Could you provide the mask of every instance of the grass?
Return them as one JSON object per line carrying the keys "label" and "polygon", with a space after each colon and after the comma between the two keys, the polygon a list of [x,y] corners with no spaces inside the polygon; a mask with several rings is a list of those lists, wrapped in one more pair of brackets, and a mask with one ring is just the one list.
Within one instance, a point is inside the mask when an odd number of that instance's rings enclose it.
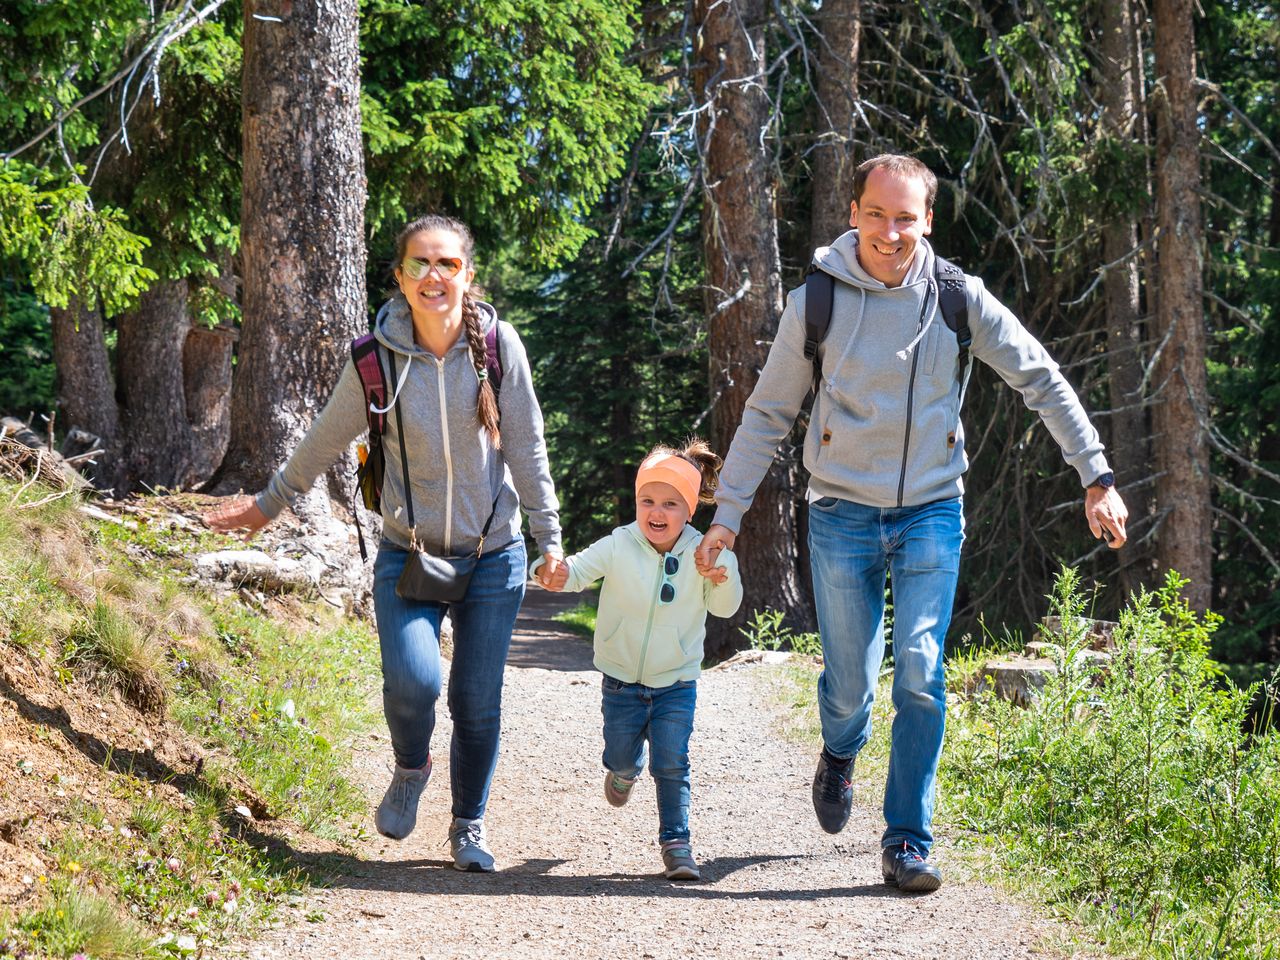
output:
{"label": "grass", "polygon": [[[1120,617],[1110,664],[1089,664],[1074,655],[1085,645],[1083,625],[1060,638],[1059,673],[1026,710],[974,690],[975,657],[959,658],[948,664],[948,731],[939,772],[936,820],[969,855],[999,866],[1004,881],[1082,923],[1109,951],[1142,958],[1272,960],[1280,955],[1280,735],[1267,723],[1252,724],[1248,707],[1256,691],[1225,684],[1207,652],[1217,618],[1195,616],[1180,598],[1181,581],[1172,576],[1159,591],[1134,597]],[[887,764],[889,720],[888,687],[882,682],[875,708],[872,739],[859,757],[856,773],[860,799],[877,806]],[[791,706],[790,734],[818,749],[813,666],[798,664],[783,673],[782,694]],[[1074,571],[1062,572],[1050,606],[1066,623],[1082,625],[1086,604]]]}
{"label": "grass", "polygon": [[[72,495],[38,504],[50,491],[0,483],[0,656],[23,655],[61,684],[67,698],[103,697],[114,691],[139,710],[137,723],[165,738],[165,724],[179,724],[201,741],[206,759],[194,774],[182,775],[182,794],[114,764],[110,729],[94,730],[109,750],[95,794],[56,803],[40,830],[26,827],[18,842],[31,845],[47,869],[31,878],[21,909],[0,913],[0,957],[158,957],[206,952],[225,937],[254,929],[305,890],[309,881],[289,858],[289,848],[235,811],[245,797],[261,800],[271,816],[344,844],[363,835],[364,802],[348,778],[350,744],[378,720],[370,704],[377,677],[377,643],[369,626],[345,619],[323,603],[279,602],[268,616],[237,599],[196,595],[184,581],[186,557],[224,541],[140,521],[138,528],[84,522]],[[43,727],[32,727],[32,738],[48,737]]]}
{"label": "grass", "polygon": [[597,613],[598,594],[591,592],[578,605],[569,610],[563,611],[554,615],[553,619],[558,622],[564,624],[572,630],[589,637],[594,635]]}

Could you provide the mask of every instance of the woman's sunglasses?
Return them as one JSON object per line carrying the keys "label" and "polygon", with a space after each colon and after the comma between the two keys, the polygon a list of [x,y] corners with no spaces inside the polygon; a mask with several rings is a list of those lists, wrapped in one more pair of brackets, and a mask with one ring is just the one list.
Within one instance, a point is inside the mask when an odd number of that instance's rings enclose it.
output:
{"label": "woman's sunglasses", "polygon": [[458,275],[464,265],[464,261],[459,258],[443,258],[428,261],[410,257],[405,257],[401,266],[403,272],[411,281],[419,281],[427,277],[433,268],[442,279],[448,280]]}
{"label": "woman's sunglasses", "polygon": [[667,555],[664,560],[663,572],[664,574],[659,596],[660,602],[664,604],[670,604],[675,599],[675,588],[671,580],[677,573],[679,569],[679,558],[673,555]]}

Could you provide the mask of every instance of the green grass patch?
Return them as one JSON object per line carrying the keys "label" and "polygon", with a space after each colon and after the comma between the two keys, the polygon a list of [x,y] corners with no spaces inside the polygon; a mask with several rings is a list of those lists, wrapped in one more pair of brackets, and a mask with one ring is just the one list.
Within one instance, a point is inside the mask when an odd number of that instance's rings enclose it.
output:
{"label": "green grass patch", "polygon": [[562,623],[574,631],[589,637],[594,635],[597,613],[598,595],[592,593],[586,597],[576,606],[572,609],[555,614],[553,618],[556,622]]}

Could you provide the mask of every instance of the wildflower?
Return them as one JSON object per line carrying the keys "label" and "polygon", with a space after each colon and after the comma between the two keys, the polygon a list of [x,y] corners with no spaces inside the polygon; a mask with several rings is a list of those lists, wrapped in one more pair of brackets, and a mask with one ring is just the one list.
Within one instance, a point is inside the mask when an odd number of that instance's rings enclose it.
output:
{"label": "wildflower", "polygon": [[205,895],[205,902],[208,907],[212,908],[217,904],[219,897],[217,893],[213,891],[208,891]]}
{"label": "wildflower", "polygon": [[77,861],[71,861],[66,864],[65,870],[72,874],[78,874],[83,868]]}
{"label": "wildflower", "polygon": [[121,826],[119,829],[119,833],[122,838],[128,839],[133,836],[133,832],[126,826]]}
{"label": "wildflower", "polygon": [[189,918],[194,918],[199,915],[199,911],[198,907],[192,906],[186,910],[186,916]]}
{"label": "wildflower", "polygon": [[165,862],[166,868],[175,873],[181,869],[181,861],[175,856],[170,856]]}
{"label": "wildflower", "polygon": [[235,912],[238,904],[237,900],[233,898],[226,901],[223,905],[223,912],[229,915]]}
{"label": "wildflower", "polygon": [[241,892],[242,887],[239,881],[234,879],[229,882],[229,890],[234,896],[238,897]]}

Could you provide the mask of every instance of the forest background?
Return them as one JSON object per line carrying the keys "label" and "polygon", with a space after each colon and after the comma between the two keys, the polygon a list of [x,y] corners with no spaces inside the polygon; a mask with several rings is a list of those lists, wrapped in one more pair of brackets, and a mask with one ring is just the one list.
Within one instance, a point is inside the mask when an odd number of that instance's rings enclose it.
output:
{"label": "forest background", "polygon": [[[259,489],[326,400],[347,350],[385,297],[394,232],[429,209],[462,217],[477,233],[479,280],[503,316],[519,326],[534,365],[569,548],[580,547],[630,516],[633,468],[649,446],[699,432],[725,452],[782,311],[784,292],[800,283],[813,249],[846,230],[853,166],[887,149],[920,156],[942,180],[931,243],[984,281],[1054,353],[1101,429],[1130,512],[1131,543],[1116,554],[1088,536],[1078,481],[1021,399],[978,363],[968,395],[967,537],[952,642],[1031,628],[1063,563],[1098,585],[1092,609],[1103,617],[1172,568],[1189,577],[1192,606],[1222,615],[1213,653],[1243,683],[1268,675],[1280,662],[1280,149],[1280,17],[1263,0],[969,0],[638,3],[627,0],[474,0],[445,5],[382,0],[7,0],[0,16],[0,409],[53,432],[95,482],[117,494],[161,488]],[[720,652],[743,642],[737,629],[759,609],[781,610],[795,629],[811,628],[798,430],[778,455],[741,535],[748,605],[711,639]],[[325,486],[340,512],[352,507],[351,463],[339,464]],[[322,496],[303,510],[331,510]]]}

